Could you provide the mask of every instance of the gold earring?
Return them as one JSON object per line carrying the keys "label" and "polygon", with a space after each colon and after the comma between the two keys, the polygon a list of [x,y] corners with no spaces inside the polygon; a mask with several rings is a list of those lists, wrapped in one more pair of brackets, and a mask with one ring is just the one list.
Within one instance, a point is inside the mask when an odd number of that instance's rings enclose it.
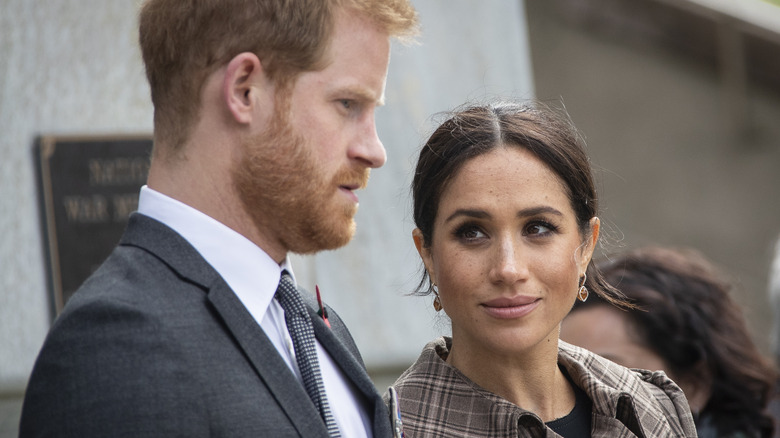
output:
{"label": "gold earring", "polygon": [[587,279],[587,275],[583,273],[581,285],[578,291],[578,298],[581,302],[585,302],[588,298],[589,296],[589,292],[585,285]]}
{"label": "gold earring", "polygon": [[438,292],[438,288],[436,284],[432,282],[432,289],[435,295],[436,295],[433,301],[433,306],[436,312],[438,312],[442,310],[442,306],[440,300],[440,298]]}

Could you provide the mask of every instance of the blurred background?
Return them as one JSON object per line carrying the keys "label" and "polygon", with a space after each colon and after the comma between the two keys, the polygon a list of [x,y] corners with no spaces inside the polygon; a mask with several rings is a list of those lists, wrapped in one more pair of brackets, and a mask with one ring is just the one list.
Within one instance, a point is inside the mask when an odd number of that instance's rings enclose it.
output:
{"label": "blurred background", "polygon": [[[350,327],[379,389],[383,391],[416,357],[427,340],[448,332],[447,322],[436,316],[429,298],[409,297],[419,279],[420,265],[411,238],[409,184],[417,150],[441,117],[435,114],[485,97],[535,98],[566,109],[587,140],[599,187],[605,236],[600,255],[648,244],[694,247],[716,262],[738,284],[734,294],[743,306],[757,345],[770,356],[773,316],[767,291],[774,244],[780,232],[780,8],[775,1],[753,0],[416,0],[423,29],[417,46],[394,45],[388,80],[387,105],[377,113],[379,133],[388,151],[388,165],[374,172],[369,187],[361,196],[356,239],[344,249],[293,260],[299,283],[312,290],[316,283]],[[22,396],[33,362],[54,316],[49,280],[32,145],[40,135],[151,136],[152,108],[136,41],[137,0],[0,0],[0,227],[5,235],[0,241],[0,437],[16,437]]]}

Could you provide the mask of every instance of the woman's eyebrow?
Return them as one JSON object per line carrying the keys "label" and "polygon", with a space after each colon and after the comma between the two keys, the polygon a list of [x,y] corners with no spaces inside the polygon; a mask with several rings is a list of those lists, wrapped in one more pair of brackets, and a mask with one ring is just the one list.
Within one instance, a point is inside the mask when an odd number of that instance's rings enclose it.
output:
{"label": "woman's eyebrow", "polygon": [[489,213],[483,210],[477,209],[457,209],[449,216],[445,219],[445,223],[446,223],[458,217],[464,216],[472,218],[482,219],[492,217]]}
{"label": "woman's eyebrow", "polygon": [[[456,210],[443,221],[446,223],[458,217],[464,216],[469,218],[484,219],[490,218],[492,216],[487,211],[479,209],[472,209],[462,208]],[[563,216],[562,212],[550,206],[536,206],[527,208],[517,211],[517,217],[526,217],[535,216],[541,214],[552,214],[558,216]]]}
{"label": "woman's eyebrow", "polygon": [[552,214],[558,216],[563,216],[563,213],[557,209],[550,206],[538,206],[534,207],[531,207],[518,211],[517,216],[520,217],[524,217],[535,216],[541,214]]}

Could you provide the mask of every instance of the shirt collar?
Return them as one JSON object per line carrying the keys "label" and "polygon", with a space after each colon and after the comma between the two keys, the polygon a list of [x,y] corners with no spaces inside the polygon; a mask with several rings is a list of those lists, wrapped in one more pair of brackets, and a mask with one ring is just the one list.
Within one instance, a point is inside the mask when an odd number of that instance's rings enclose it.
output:
{"label": "shirt collar", "polygon": [[142,186],[139,197],[138,212],[164,223],[185,238],[220,275],[253,315],[263,315],[270,304],[278,285],[282,270],[287,270],[296,281],[292,268],[287,257],[280,266],[264,251],[244,236],[213,218],[190,206],[146,186]]}

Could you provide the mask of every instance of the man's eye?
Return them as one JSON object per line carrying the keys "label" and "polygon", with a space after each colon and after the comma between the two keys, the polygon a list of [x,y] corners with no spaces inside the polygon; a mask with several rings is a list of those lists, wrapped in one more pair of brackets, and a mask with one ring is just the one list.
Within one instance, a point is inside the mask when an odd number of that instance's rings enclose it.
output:
{"label": "man's eye", "polygon": [[353,105],[352,101],[347,99],[343,99],[341,100],[340,101],[341,105],[346,109],[351,109],[351,108]]}

